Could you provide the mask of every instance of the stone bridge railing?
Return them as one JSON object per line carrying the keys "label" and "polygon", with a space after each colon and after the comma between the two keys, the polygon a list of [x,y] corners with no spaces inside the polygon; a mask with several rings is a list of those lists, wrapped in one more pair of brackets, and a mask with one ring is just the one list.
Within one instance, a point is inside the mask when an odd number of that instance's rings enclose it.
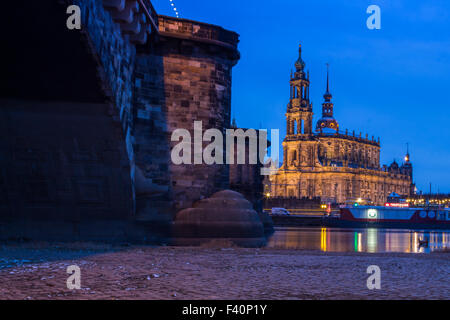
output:
{"label": "stone bridge railing", "polygon": [[161,35],[164,35],[179,38],[191,39],[200,42],[209,43],[233,50],[237,50],[237,46],[239,41],[239,35],[236,33],[222,28],[218,26],[185,19],[174,18],[172,17],[160,15],[159,18],[159,30]]}

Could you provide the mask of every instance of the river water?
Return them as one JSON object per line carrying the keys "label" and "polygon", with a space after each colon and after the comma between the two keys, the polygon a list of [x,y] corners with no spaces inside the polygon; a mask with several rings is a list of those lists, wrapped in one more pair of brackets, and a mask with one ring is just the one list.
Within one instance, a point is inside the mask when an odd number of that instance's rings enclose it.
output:
{"label": "river water", "polygon": [[271,248],[297,249],[310,250],[320,250],[326,252],[368,252],[372,253],[379,252],[428,253],[434,251],[446,249],[450,250],[450,231],[446,230],[432,230],[428,231],[368,228],[364,229],[331,228],[315,227],[309,227],[307,228],[277,228],[275,232],[269,240],[267,246]]}

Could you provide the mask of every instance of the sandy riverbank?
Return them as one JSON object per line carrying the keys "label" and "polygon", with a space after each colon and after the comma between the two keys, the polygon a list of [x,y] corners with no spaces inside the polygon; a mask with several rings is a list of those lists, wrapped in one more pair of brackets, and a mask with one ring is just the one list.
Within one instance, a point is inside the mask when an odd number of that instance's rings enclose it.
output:
{"label": "sandy riverbank", "polygon": [[[0,299],[406,299],[450,299],[450,253],[405,254],[324,253],[317,251],[230,248],[116,247],[88,244],[88,251],[85,244],[74,244],[48,247],[44,245],[8,245],[0,248]],[[378,265],[381,269],[381,290],[368,290],[366,286],[366,270],[369,265]],[[67,266],[75,264],[81,267],[81,290],[70,290],[66,288]]]}

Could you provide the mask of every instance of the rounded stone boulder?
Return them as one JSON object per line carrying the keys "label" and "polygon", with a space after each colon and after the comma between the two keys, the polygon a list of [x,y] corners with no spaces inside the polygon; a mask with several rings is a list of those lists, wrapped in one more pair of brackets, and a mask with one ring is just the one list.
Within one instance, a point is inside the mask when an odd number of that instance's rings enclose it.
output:
{"label": "rounded stone boulder", "polygon": [[253,208],[252,204],[239,193],[231,190],[225,190],[215,193],[210,197],[197,201],[192,208],[185,209],[178,212],[175,217],[172,230],[172,239],[174,245],[183,245],[192,246],[205,244],[219,240],[225,240],[239,246],[252,247],[257,247],[265,244],[264,228],[263,224],[258,214]]}

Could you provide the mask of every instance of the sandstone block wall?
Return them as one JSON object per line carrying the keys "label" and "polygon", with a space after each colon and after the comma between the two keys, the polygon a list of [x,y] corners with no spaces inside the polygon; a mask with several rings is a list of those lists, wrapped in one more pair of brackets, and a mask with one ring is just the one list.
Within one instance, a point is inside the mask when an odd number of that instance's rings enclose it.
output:
{"label": "sandstone block wall", "polygon": [[239,58],[237,49],[238,35],[219,27],[188,20],[159,16],[160,41],[152,47],[150,53],[138,54],[136,63],[135,94],[136,117],[135,126],[136,148],[136,164],[145,167],[145,176],[159,184],[170,183],[169,197],[173,200],[173,212],[189,207],[196,201],[228,187],[228,169],[226,165],[207,165],[203,164],[181,165],[174,165],[170,159],[170,150],[177,142],[170,142],[171,133],[176,129],[181,128],[189,130],[193,141],[194,121],[202,121],[204,130],[215,128],[223,131],[230,126],[231,92],[231,70]]}
{"label": "sandstone block wall", "polygon": [[[147,216],[156,213],[170,219],[176,211],[227,186],[228,174],[226,166],[204,166],[200,165],[174,166],[170,160],[170,134],[175,127],[192,130],[193,120],[202,120],[205,129],[214,127],[223,130],[229,126],[231,91],[231,68],[238,61],[237,34],[218,27],[187,20],[160,17],[160,31],[142,17],[141,1],[131,14],[143,24],[145,34],[133,34],[117,9],[106,6],[114,1],[88,0],[31,2],[19,0],[3,11],[1,21],[18,28],[6,38],[8,58],[2,61],[7,85],[1,88],[0,103],[0,237],[39,237],[57,239],[124,239],[133,238],[148,239],[152,237],[148,232]],[[81,7],[82,30],[66,29],[66,8],[70,3]],[[160,232],[162,227],[155,223],[155,233]],[[152,3],[144,0],[148,10]]]}

